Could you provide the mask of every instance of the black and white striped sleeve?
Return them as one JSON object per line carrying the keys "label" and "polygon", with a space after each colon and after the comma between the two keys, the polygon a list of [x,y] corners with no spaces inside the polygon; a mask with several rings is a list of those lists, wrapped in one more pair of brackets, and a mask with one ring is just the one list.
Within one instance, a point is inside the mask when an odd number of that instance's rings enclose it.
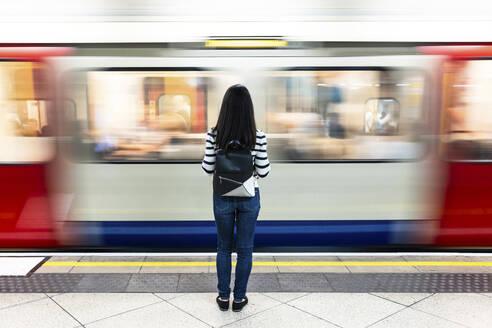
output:
{"label": "black and white striped sleeve", "polygon": [[216,136],[211,129],[207,133],[206,139],[205,152],[204,157],[202,161],[202,169],[208,174],[213,174],[215,169],[216,150],[215,149],[215,138]]}
{"label": "black and white striped sleeve", "polygon": [[255,150],[256,154],[254,162],[256,172],[259,177],[263,178],[267,176],[270,171],[270,165],[267,154],[267,139],[265,134],[263,131],[259,130],[257,134]]}

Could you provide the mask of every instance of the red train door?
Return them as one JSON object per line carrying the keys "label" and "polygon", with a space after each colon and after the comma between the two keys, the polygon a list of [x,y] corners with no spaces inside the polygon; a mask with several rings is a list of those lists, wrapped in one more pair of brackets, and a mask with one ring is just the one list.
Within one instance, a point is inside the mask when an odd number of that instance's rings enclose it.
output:
{"label": "red train door", "polygon": [[55,133],[55,108],[51,71],[45,61],[48,56],[69,54],[66,48],[11,47],[0,47],[0,248],[25,247],[50,247],[57,246],[56,231],[50,204],[49,181],[47,177],[48,169],[56,156]]}
{"label": "red train door", "polygon": [[441,144],[440,149],[447,177],[442,213],[440,219],[440,230],[435,243],[445,246],[492,246],[492,46],[468,46],[444,47],[424,47],[424,53],[447,56],[443,64],[441,130]]}

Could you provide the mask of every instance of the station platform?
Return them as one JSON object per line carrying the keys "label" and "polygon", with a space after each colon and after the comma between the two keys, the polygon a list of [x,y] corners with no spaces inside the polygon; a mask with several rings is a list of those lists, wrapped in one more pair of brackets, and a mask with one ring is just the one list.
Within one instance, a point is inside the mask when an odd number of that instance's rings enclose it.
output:
{"label": "station platform", "polygon": [[[248,285],[249,304],[241,312],[219,311],[215,302],[217,281],[214,254],[4,254],[0,254],[0,264],[7,263],[0,272],[0,327],[178,327],[492,327],[492,254],[356,253],[325,254],[255,254],[252,271]],[[234,270],[231,281],[232,288],[234,279]],[[5,270],[10,266],[12,271]]]}

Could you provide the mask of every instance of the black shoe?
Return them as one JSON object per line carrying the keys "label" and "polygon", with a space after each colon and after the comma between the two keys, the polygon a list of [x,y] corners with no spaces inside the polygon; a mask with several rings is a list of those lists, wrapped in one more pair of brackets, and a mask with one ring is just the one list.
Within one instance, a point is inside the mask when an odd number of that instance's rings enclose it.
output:
{"label": "black shoe", "polygon": [[227,311],[229,307],[229,300],[225,301],[218,298],[221,296],[217,296],[216,300],[220,310],[223,311]]}
{"label": "black shoe", "polygon": [[234,301],[232,303],[232,310],[235,312],[240,312],[244,306],[248,303],[248,299],[245,295],[244,300],[244,301],[238,303]]}

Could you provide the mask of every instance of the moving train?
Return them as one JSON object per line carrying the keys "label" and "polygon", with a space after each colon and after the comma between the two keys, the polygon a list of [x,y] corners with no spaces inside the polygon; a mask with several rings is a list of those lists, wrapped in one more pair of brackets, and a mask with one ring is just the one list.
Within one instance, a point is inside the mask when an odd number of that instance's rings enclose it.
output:
{"label": "moving train", "polygon": [[258,249],[324,249],[331,247],[407,247],[411,246],[492,247],[492,117],[488,95],[492,73],[492,46],[407,46],[397,51],[383,47],[372,54],[364,47],[334,51],[305,43],[291,48],[282,40],[261,38],[243,46],[244,40],[222,40],[185,49],[166,49],[134,46],[66,47],[0,47],[0,115],[1,129],[0,174],[2,182],[0,208],[0,248],[108,247],[112,248],[209,249],[215,246],[211,180],[201,170],[206,131],[215,124],[223,94],[230,85],[242,82],[252,93],[257,126],[267,133],[271,174],[259,182],[262,204],[254,242]]}

